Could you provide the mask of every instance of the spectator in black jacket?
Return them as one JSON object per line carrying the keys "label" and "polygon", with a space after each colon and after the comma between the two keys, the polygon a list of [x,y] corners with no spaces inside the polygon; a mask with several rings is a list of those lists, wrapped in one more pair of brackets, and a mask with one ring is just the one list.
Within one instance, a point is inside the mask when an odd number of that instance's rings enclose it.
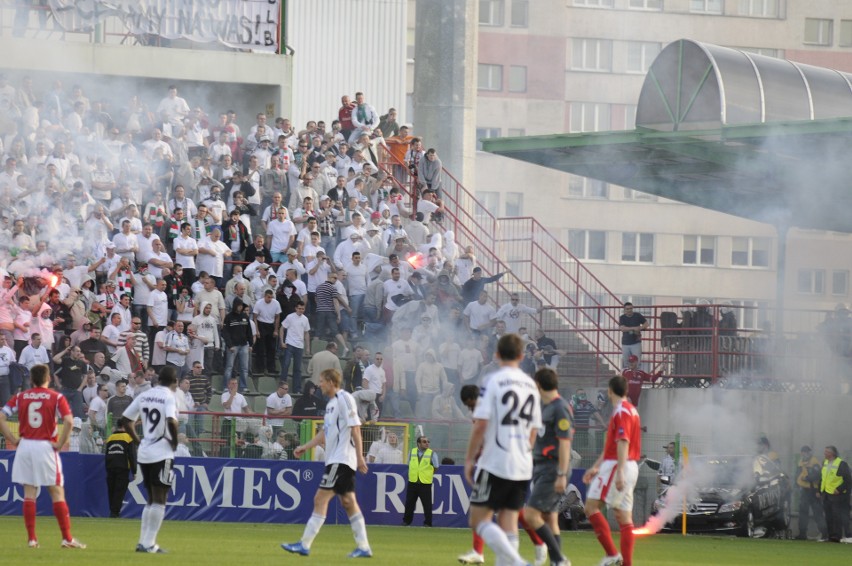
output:
{"label": "spectator in black jacket", "polygon": [[484,288],[487,283],[495,282],[501,278],[510,271],[498,273],[491,277],[482,277],[482,269],[476,266],[473,270],[471,279],[469,279],[463,284],[461,292],[462,298],[465,305],[471,302],[478,300],[480,293]]}
{"label": "spectator in black jacket", "polygon": [[119,429],[108,437],[105,448],[105,461],[110,513],[110,518],[119,518],[123,500],[128,488],[130,478],[136,471],[136,449],[132,439],[123,429]]}
{"label": "spectator in black jacket", "polygon": [[269,248],[265,246],[264,240],[264,236],[259,234],[254,236],[254,242],[245,249],[244,261],[250,264],[256,260],[261,257],[262,263],[272,264],[273,260]]}
{"label": "spectator in black jacket", "polygon": [[253,336],[248,315],[245,311],[245,306],[242,300],[235,298],[230,313],[224,318],[223,335],[226,347],[226,364],[223,380],[223,389],[231,375],[236,358],[240,359],[240,387],[244,392],[248,392],[247,380],[248,378],[249,356],[252,348]]}

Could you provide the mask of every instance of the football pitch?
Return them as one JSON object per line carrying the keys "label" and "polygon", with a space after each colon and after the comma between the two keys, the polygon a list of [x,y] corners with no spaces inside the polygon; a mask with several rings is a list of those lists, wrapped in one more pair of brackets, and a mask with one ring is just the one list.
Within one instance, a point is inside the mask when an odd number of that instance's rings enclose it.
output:
{"label": "football pitch", "polygon": [[[456,556],[471,549],[471,532],[460,529],[428,529],[420,527],[367,527],[374,556],[370,559],[349,560],[346,555],[355,547],[349,525],[325,526],[315,542],[309,558],[288,554],[279,547],[280,543],[298,541],[303,526],[241,523],[165,522],[158,538],[159,544],[170,553],[166,555],[148,555],[134,553],[139,530],[139,520],[72,518],[74,536],[88,545],[86,551],[60,549],[58,528],[53,516],[39,516],[37,525],[41,549],[28,549],[22,517],[0,517],[0,542],[4,564],[15,565],[45,564],[94,565],[138,564],[187,565],[333,565],[357,562],[378,566],[458,564]],[[849,563],[852,549],[847,545],[799,541],[738,539],[725,537],[658,535],[637,539],[634,564],[642,566],[676,565],[772,566],[834,564]],[[563,547],[575,566],[594,566],[601,560],[602,553],[592,532],[563,532]],[[522,532],[521,554],[531,562],[534,549]],[[494,556],[486,548],[486,564],[494,565]]]}

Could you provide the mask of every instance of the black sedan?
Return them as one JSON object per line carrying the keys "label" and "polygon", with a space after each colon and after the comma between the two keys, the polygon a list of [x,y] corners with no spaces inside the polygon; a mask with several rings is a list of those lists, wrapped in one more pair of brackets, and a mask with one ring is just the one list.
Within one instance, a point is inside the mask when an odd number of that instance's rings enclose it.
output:
{"label": "black sedan", "polygon": [[678,513],[663,528],[667,531],[682,532],[683,505],[686,509],[687,533],[727,533],[745,537],[758,537],[773,534],[787,536],[791,518],[791,482],[789,477],[781,471],[776,463],[764,456],[701,457],[693,458],[676,483],[682,485],[694,484],[684,504],[682,496],[680,501],[668,501],[666,495],[671,491],[670,496],[680,492],[674,486],[666,488],[653,505],[653,514],[660,514],[667,505],[676,506]]}

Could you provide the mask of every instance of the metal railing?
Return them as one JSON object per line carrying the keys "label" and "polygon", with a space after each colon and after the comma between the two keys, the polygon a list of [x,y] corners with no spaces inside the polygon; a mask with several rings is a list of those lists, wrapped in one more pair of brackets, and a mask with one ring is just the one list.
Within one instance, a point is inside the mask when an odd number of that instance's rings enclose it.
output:
{"label": "metal railing", "polygon": [[[575,311],[555,310],[560,326],[566,326],[595,353],[600,376],[621,364],[613,354],[620,344],[615,334],[606,330],[617,325],[618,316],[610,309],[621,304],[620,298],[613,293],[578,259],[556,238],[533,217],[498,218],[444,168],[441,178],[441,197],[445,211],[440,223],[443,230],[453,230],[458,247],[473,246],[478,265],[488,274],[510,272],[497,282],[489,297],[497,306],[506,303],[512,293],[523,294],[523,302],[534,307],[550,306],[571,307]],[[417,192],[404,164],[387,151],[381,151],[380,166],[387,172],[403,170],[403,184],[416,206]],[[533,318],[542,327],[544,323],[541,313]]]}

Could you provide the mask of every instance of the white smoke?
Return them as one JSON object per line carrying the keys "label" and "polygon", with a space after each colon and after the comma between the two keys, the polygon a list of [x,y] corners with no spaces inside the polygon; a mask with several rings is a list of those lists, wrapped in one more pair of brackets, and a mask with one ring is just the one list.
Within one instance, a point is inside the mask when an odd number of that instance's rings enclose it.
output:
{"label": "white smoke", "polygon": [[[662,499],[663,505],[658,511],[657,515],[651,516],[643,528],[651,534],[659,532],[665,525],[683,512],[684,506],[699,502],[701,489],[715,486],[720,468],[717,461],[727,456],[755,455],[758,433],[743,400],[735,394],[719,389],[709,391],[714,398],[711,402],[698,405],[672,407],[671,418],[677,424],[679,429],[697,433],[703,430],[705,434],[713,434],[704,442],[692,443],[688,440],[683,441],[681,446],[686,448],[689,456],[688,464],[681,454],[680,471],[673,479],[673,483],[666,491]],[[738,469],[737,474],[726,482],[725,488],[731,490],[746,489],[753,480],[751,469]]]}

